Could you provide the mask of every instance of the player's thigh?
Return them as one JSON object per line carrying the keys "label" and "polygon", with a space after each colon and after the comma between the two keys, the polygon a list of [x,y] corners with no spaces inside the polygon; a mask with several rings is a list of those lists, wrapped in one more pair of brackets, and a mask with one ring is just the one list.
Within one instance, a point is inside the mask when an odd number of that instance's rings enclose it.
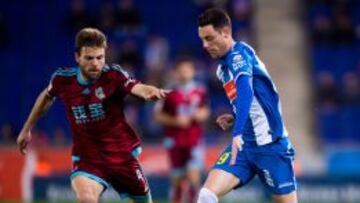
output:
{"label": "player's thigh", "polygon": [[72,186],[78,200],[87,200],[94,201],[92,200],[98,201],[99,198],[101,194],[104,189],[104,186],[98,182],[85,176],[79,175],[75,177],[74,177],[71,182]]}
{"label": "player's thigh", "polygon": [[217,195],[221,196],[227,193],[232,190],[247,184],[254,176],[255,172],[249,162],[245,151],[239,151],[237,155],[236,160],[234,164],[230,164],[231,156],[231,145],[229,145],[220,156],[214,166],[213,166],[206,183],[207,188],[209,189]]}
{"label": "player's thigh", "polygon": [[239,178],[232,174],[226,171],[217,169],[212,169],[209,174],[205,182],[203,187],[207,188],[219,197],[223,196],[229,192],[238,185],[239,185],[240,181]]}
{"label": "player's thigh", "polygon": [[200,184],[201,176],[201,170],[198,168],[189,168],[186,172],[186,176],[189,182],[193,185],[198,185]]}
{"label": "player's thigh", "polygon": [[121,197],[126,197],[131,199],[135,202],[139,202],[144,203],[151,202],[151,198],[150,189],[146,178],[140,164],[138,160],[134,159],[126,164],[114,165],[108,168],[111,175],[111,184],[114,189],[118,192]]}
{"label": "player's thigh", "polygon": [[273,202],[276,203],[295,203],[299,202],[297,200],[297,195],[296,191],[294,191],[288,194],[280,195],[273,195]]}
{"label": "player's thigh", "polygon": [[170,179],[171,181],[171,185],[174,187],[180,187],[181,185],[182,180],[186,177],[182,174],[177,174],[179,175],[171,175]]}

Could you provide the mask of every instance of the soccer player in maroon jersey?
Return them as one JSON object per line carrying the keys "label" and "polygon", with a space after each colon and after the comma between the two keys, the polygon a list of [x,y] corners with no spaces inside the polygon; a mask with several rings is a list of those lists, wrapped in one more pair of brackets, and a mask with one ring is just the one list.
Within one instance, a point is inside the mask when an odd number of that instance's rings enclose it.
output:
{"label": "soccer player in maroon jersey", "polygon": [[76,35],[76,50],[75,57],[78,67],[70,68],[60,68],[53,74],[49,86],[40,93],[23,128],[18,137],[17,143],[21,153],[25,154],[27,146],[31,139],[31,130],[39,118],[46,113],[53,103],[56,97],[60,98],[64,104],[73,134],[73,147],[72,152],[73,168],[71,178],[72,187],[76,194],[77,200],[82,203],[89,203],[98,202],[100,196],[105,189],[111,185],[121,196],[125,196],[136,202],[152,203],[151,196],[147,181],[140,166],[137,157],[141,150],[139,138],[126,122],[123,110],[123,100],[126,95],[131,94],[147,100],[164,99],[169,91],[143,84],[131,77],[119,65],[106,65],[105,60],[105,50],[107,46],[106,36],[99,30],[92,28],[84,28]]}
{"label": "soccer player in maroon jersey", "polygon": [[180,58],[175,64],[177,83],[172,87],[173,91],[164,100],[159,101],[155,109],[155,117],[164,127],[164,132],[165,136],[164,143],[167,148],[172,170],[171,173],[171,180],[172,186],[170,196],[172,202],[176,203],[181,202],[182,194],[182,181],[187,181],[190,186],[188,193],[188,202],[195,202],[200,185],[201,170],[203,166],[203,150],[202,141],[203,133],[202,124],[209,116],[210,111],[207,104],[205,87],[194,81],[195,67],[194,61],[190,58]]}

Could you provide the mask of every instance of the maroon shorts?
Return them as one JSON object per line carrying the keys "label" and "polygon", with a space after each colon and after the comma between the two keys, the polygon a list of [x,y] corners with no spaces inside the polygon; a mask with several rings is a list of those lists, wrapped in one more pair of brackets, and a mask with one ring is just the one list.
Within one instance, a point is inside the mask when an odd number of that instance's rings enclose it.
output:
{"label": "maroon shorts", "polygon": [[168,149],[168,152],[173,172],[175,170],[179,172],[180,172],[185,169],[190,168],[196,168],[201,169],[203,166],[203,156],[204,150],[202,145],[196,145],[198,146],[186,147],[175,147]]}
{"label": "maroon shorts", "polygon": [[142,169],[137,159],[134,156],[134,159],[126,163],[122,164],[95,164],[88,161],[85,161],[75,157],[75,161],[73,156],[73,169],[71,179],[79,175],[85,176],[102,184],[105,188],[112,187],[119,193],[121,197],[129,197],[135,199],[139,198],[143,200],[150,197],[150,190]]}

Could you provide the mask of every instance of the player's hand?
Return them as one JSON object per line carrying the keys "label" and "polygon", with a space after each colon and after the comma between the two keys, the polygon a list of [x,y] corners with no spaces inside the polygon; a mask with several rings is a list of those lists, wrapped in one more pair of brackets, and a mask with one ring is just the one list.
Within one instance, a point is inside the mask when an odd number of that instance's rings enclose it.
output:
{"label": "player's hand", "polygon": [[232,145],[231,158],[230,165],[234,165],[236,161],[237,153],[240,151],[242,151],[242,146],[244,143],[241,135],[236,135],[238,136],[233,137]]}
{"label": "player's hand", "polygon": [[227,130],[228,129],[233,125],[234,119],[233,115],[229,114],[223,114],[219,116],[218,116],[216,120],[216,122],[223,130]]}
{"label": "player's hand", "polygon": [[177,126],[181,128],[185,128],[189,127],[192,121],[190,117],[186,116],[177,116],[176,119]]}
{"label": "player's hand", "polygon": [[147,93],[144,98],[146,100],[157,100],[165,98],[172,90],[163,89],[154,87],[152,87]]}
{"label": "player's hand", "polygon": [[26,149],[28,144],[31,140],[32,139],[32,135],[30,130],[22,130],[19,135],[16,142],[17,142],[18,147],[21,153],[24,155],[27,153],[27,149]]}

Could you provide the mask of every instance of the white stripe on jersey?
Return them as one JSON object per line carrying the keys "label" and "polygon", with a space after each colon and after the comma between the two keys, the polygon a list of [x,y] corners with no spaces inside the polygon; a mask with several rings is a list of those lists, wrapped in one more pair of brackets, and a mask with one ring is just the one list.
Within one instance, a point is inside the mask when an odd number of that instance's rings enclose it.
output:
{"label": "white stripe on jersey", "polygon": [[270,128],[266,115],[257,99],[254,94],[249,114],[253,127],[255,135],[256,143],[259,145],[264,145],[272,142],[272,136],[270,133]]}

